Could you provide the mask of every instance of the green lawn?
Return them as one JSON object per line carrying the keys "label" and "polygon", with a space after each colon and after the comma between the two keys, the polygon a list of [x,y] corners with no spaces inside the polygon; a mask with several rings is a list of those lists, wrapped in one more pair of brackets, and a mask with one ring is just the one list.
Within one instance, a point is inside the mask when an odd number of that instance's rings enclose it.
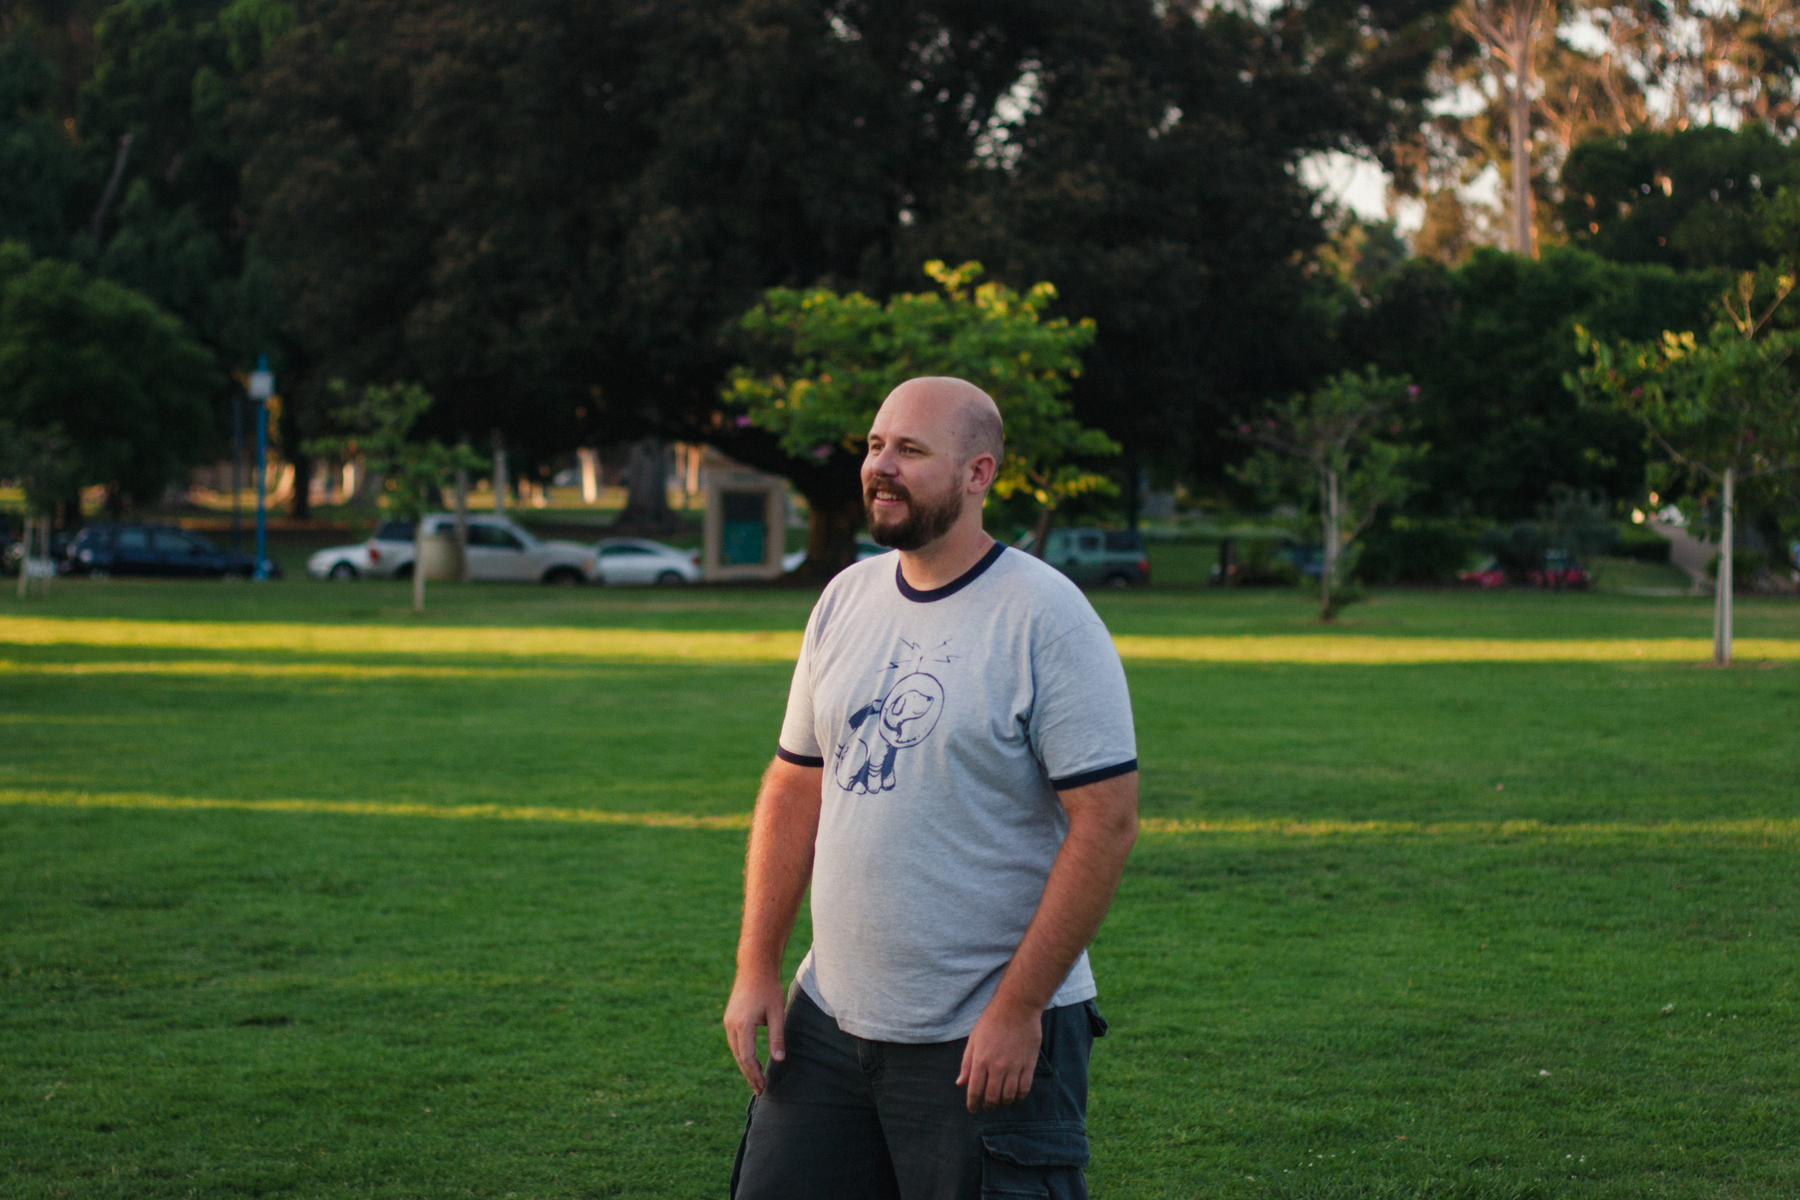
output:
{"label": "green lawn", "polygon": [[[772,746],[790,667],[769,661],[666,663],[396,650],[362,654],[205,646],[9,642],[6,620],[20,616],[440,628],[793,632],[812,597],[784,589],[653,592],[442,586],[416,618],[403,585],[62,583],[48,601],[0,600],[0,1189],[4,1197],[721,1196],[746,1099],[715,1027],[731,974],[742,831],[556,819],[557,812],[741,816]],[[1339,666],[1131,661],[1148,819],[1191,832],[1146,832],[1093,954],[1112,1034],[1096,1048],[1091,1181],[1096,1197],[1789,1197],[1800,1193],[1799,949],[1800,664],[1538,663]],[[1528,639],[1705,638],[1709,599],[1615,594],[1380,592],[1323,631],[1298,594],[1197,590],[1095,595],[1114,633],[1137,636]],[[1800,605],[1743,600],[1739,637],[1800,640]],[[481,805],[515,817],[388,815]]]}

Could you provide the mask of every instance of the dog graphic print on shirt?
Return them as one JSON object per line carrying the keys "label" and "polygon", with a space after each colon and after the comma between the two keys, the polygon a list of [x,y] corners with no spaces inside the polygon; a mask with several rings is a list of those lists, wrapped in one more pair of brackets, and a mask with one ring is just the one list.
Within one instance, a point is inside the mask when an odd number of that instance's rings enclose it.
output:
{"label": "dog graphic print on shirt", "polygon": [[936,676],[920,668],[928,664],[950,664],[952,656],[942,653],[947,641],[928,651],[921,651],[920,644],[901,640],[907,651],[888,664],[889,669],[913,668],[896,680],[886,693],[848,715],[849,734],[837,748],[835,778],[841,789],[856,794],[873,794],[894,789],[897,781],[896,764],[900,751],[922,744],[934,730],[944,707],[944,686]]}

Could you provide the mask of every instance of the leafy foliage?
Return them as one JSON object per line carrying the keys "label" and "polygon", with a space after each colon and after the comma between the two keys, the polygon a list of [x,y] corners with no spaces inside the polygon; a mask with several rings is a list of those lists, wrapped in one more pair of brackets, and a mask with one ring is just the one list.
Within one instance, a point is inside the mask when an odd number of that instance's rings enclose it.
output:
{"label": "leafy foliage", "polygon": [[1658,341],[1609,343],[1578,327],[1578,346],[1593,362],[1568,378],[1568,386],[1586,399],[1611,405],[1640,423],[1665,461],[1711,481],[1730,467],[1741,480],[1800,468],[1800,380],[1792,360],[1800,344],[1800,331],[1774,330],[1768,325],[1777,305],[1794,286],[1791,278],[1778,280],[1776,299],[1760,316],[1753,311],[1755,277],[1745,274],[1740,285],[1741,308],[1729,308],[1731,319],[1713,323],[1703,343],[1694,332],[1665,332]]}
{"label": "leafy foliage", "polygon": [[1413,487],[1404,470],[1424,452],[1424,447],[1388,440],[1405,434],[1406,411],[1418,390],[1407,379],[1387,377],[1371,366],[1361,373],[1343,372],[1312,392],[1269,404],[1260,417],[1239,424],[1238,434],[1262,446],[1236,473],[1271,499],[1295,495],[1317,512],[1324,545],[1321,619],[1331,620],[1346,599],[1338,586],[1354,565],[1351,549],[1382,508],[1398,505]]}
{"label": "leafy foliage", "polygon": [[1053,480],[1069,456],[1117,453],[1109,438],[1072,420],[1062,399],[1069,380],[1081,373],[1079,352],[1093,342],[1093,321],[1040,320],[1040,313],[1055,297],[1055,287],[1043,281],[1022,295],[994,280],[969,288],[983,268],[973,262],[951,269],[934,260],[924,270],[944,291],[897,295],[882,306],[857,292],[841,297],[823,288],[802,292],[774,288],[742,322],[751,337],[790,354],[791,370],[763,376],[741,366],[731,371],[725,399],[748,410],[754,423],[779,435],[786,451],[798,457],[827,442],[855,450],[884,398],[901,382],[920,375],[951,375],[974,381],[996,399],[1006,425],[1008,449],[994,487],[1003,496],[1030,489],[1042,504],[1098,486],[1090,477],[1061,491]]}
{"label": "leafy foliage", "polygon": [[69,459],[56,469],[66,486],[106,485],[114,510],[129,502],[149,503],[212,447],[211,398],[223,382],[210,354],[190,336],[180,322],[137,293],[109,281],[93,279],[73,264],[47,259],[33,261],[23,245],[0,243],[0,419],[33,439],[67,438]]}
{"label": "leafy foliage", "polygon": [[1761,127],[1751,126],[1739,131],[1709,127],[1674,132],[1638,131],[1620,137],[1595,140],[1576,147],[1563,170],[1564,199],[1560,210],[1573,242],[1615,262],[1660,263],[1679,268],[1753,269],[1768,258],[1765,204],[1783,185],[1800,185],[1800,148],[1789,146]]}
{"label": "leafy foliage", "polygon": [[826,459],[838,452],[845,471],[856,470],[861,441],[883,399],[902,382],[924,374],[964,377],[987,391],[999,406],[1006,429],[1006,453],[993,486],[997,496],[1030,495],[1046,516],[1068,497],[1114,489],[1111,481],[1074,461],[1118,453],[1116,442],[1073,419],[1064,395],[1096,333],[1092,320],[1041,319],[1042,310],[1055,299],[1055,287],[1043,281],[1022,294],[994,280],[970,287],[983,268],[972,261],[951,270],[935,260],[924,267],[943,292],[904,293],[881,304],[861,294],[773,289],[743,319],[743,328],[768,369],[740,365],[732,369],[723,396],[727,404],[745,410],[751,423],[775,435],[788,456]]}
{"label": "leafy foliage", "polygon": [[[307,452],[316,456],[361,457],[367,469],[385,480],[384,504],[396,519],[415,521],[434,508],[438,491],[448,474],[459,467],[474,469],[485,465],[482,459],[465,448],[412,439],[412,429],[433,405],[433,397],[418,383],[399,382],[386,385],[368,385],[333,414],[335,421],[354,432],[342,436],[313,439],[307,444]],[[333,381],[332,393],[347,398],[350,390],[342,381]]]}
{"label": "leafy foliage", "polygon": [[26,19],[0,45],[0,238],[21,241],[37,255],[68,253],[72,218],[70,207],[81,171],[80,155],[59,126],[52,102],[58,76],[37,22]]}
{"label": "leafy foliage", "polygon": [[1350,363],[1373,362],[1388,374],[1408,374],[1422,389],[1414,413],[1419,438],[1431,448],[1409,471],[1421,486],[1411,504],[1418,516],[1531,520],[1549,499],[1553,483],[1618,497],[1642,490],[1647,459],[1640,429],[1627,417],[1606,407],[1582,406],[1564,386],[1562,377],[1582,365],[1572,331],[1577,325],[1613,338],[1644,338],[1703,321],[1725,278],[1717,273],[1681,273],[1664,266],[1611,264],[1588,253],[1553,247],[1538,260],[1482,249],[1459,269],[1416,260],[1376,289],[1368,306],[1350,308],[1341,326],[1341,344]]}

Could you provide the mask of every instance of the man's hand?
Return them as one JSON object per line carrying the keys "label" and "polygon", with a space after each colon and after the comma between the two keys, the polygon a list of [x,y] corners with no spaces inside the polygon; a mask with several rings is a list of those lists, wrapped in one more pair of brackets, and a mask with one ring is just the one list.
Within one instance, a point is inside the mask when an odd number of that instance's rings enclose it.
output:
{"label": "man's hand", "polygon": [[1022,1098],[1031,1090],[1042,1037],[1042,1012],[1003,1003],[990,1003],[984,1010],[966,1044],[957,1086],[965,1088],[969,1112],[989,1111]]}
{"label": "man's hand", "polygon": [[748,979],[740,974],[734,985],[723,1020],[731,1051],[739,1069],[756,1095],[761,1096],[766,1086],[766,1079],[757,1055],[757,1027],[767,1025],[771,1062],[783,1060],[785,1056],[784,1022],[785,1010],[785,995],[777,978]]}
{"label": "man's hand", "polygon": [[767,1084],[756,1053],[756,1029],[767,1025],[772,1062],[785,1058],[784,1022],[785,996],[780,983],[781,956],[810,877],[821,799],[822,768],[798,766],[777,757],[765,773],[753,816],[746,858],[744,914],[737,955],[737,973],[723,1020],[733,1058],[755,1093],[761,1096]]}

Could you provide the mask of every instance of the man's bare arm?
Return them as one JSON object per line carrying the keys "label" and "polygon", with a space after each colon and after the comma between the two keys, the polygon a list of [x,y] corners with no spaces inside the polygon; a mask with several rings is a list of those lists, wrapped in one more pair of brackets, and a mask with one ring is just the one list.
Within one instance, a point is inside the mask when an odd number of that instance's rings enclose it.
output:
{"label": "man's bare arm", "polygon": [[1095,935],[1110,905],[1137,831],[1137,773],[1131,773],[1059,793],[1069,817],[1069,830],[1051,870],[1036,912],[996,991],[969,1038],[957,1084],[966,1088],[969,1111],[990,1110],[1024,1096],[1030,1091],[1041,1038],[1041,1014],[1079,956]]}
{"label": "man's bare arm", "polygon": [[744,912],[738,948],[736,976],[723,1021],[734,1059],[755,1093],[760,1095],[766,1083],[756,1049],[756,1027],[767,1024],[771,1060],[785,1058],[783,1026],[786,998],[780,982],[781,959],[811,873],[821,802],[821,768],[801,766],[776,758],[765,773],[754,810],[746,860]]}

